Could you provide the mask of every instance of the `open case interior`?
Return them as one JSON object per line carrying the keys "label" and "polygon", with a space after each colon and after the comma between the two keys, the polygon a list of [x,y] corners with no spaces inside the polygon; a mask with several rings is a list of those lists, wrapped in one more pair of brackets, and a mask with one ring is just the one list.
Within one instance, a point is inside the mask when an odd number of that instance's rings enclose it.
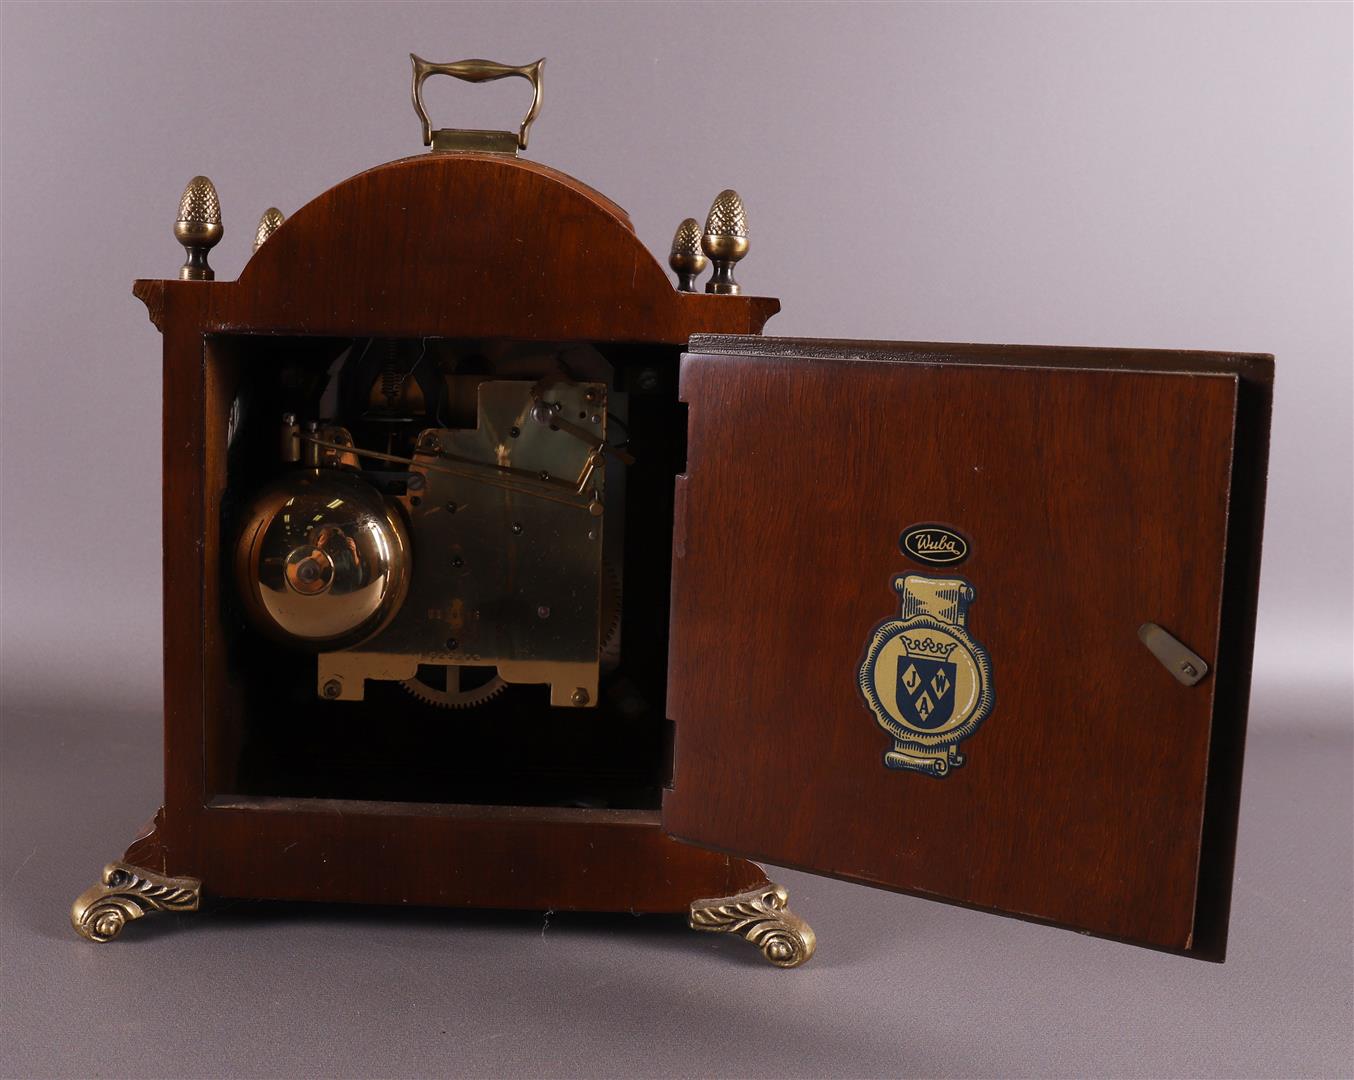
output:
{"label": "open case interior", "polygon": [[[679,350],[673,347],[487,340],[338,338],[219,334],[204,338],[207,508],[220,529],[208,538],[206,596],[206,769],[209,798],[271,797],[518,806],[657,810],[670,769],[670,736],[665,714],[674,481],[686,461],[686,408],[676,400]],[[291,468],[279,460],[278,419],[285,414],[344,426],[363,450],[390,451],[416,427],[474,428],[476,387],[487,380],[605,384],[607,442],[634,457],[630,464],[607,458],[601,661],[597,700],[585,708],[551,706],[548,686],[510,683],[482,702],[464,694],[452,707],[423,700],[398,681],[367,680],[363,701],[326,700],[317,692],[315,652],[282,647],[251,625],[232,571],[232,555],[246,509],[256,493]],[[422,413],[404,426],[375,414],[398,397]],[[464,672],[471,689],[494,672]],[[368,458],[361,470],[390,471],[391,465]],[[436,689],[439,672],[419,669],[420,678]],[[405,604],[421,602],[417,573]],[[427,558],[414,538],[413,559]]]}

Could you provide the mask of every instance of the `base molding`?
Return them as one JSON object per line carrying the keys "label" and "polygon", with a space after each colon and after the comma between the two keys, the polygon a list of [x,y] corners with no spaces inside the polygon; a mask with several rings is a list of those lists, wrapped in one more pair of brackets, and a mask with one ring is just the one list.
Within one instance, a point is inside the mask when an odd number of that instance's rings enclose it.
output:
{"label": "base molding", "polygon": [[[102,943],[117,937],[127,923],[159,911],[198,911],[203,895],[244,899],[451,907],[685,914],[693,930],[736,933],[756,945],[771,964],[789,969],[810,959],[817,943],[812,929],[788,909],[786,889],[770,881],[759,864],[677,841],[663,831],[659,811],[484,806],[233,797],[182,810],[164,806],[119,861],[106,865],[100,883],[83,892],[71,908],[72,926],[86,939]],[[691,902],[692,895],[720,897]]]}

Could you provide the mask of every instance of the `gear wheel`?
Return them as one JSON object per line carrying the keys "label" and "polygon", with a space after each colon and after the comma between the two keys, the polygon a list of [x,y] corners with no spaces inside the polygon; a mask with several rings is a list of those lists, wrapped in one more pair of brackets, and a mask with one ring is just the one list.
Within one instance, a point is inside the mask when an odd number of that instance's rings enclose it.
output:
{"label": "gear wheel", "polygon": [[[474,708],[501,694],[508,684],[492,668],[443,665],[445,685],[440,687],[418,676],[400,682],[403,688],[419,700],[436,707],[458,709]],[[608,563],[603,566],[603,589],[600,626],[599,658],[611,667],[619,661],[617,640],[620,627],[622,590],[620,573],[613,564]],[[468,671],[483,673],[494,672],[486,680],[470,687],[462,687],[462,673]],[[434,668],[439,665],[423,665],[419,669]]]}
{"label": "gear wheel", "polygon": [[[437,707],[459,709],[471,708],[482,704],[495,697],[503,691],[507,685],[493,668],[468,668],[457,665],[444,665],[445,685],[440,687],[425,681],[419,676],[400,682],[405,690],[423,702]],[[486,681],[470,687],[462,687],[462,675],[464,671],[493,672]]]}
{"label": "gear wheel", "polygon": [[620,573],[612,562],[604,562],[603,567],[603,593],[601,602],[600,623],[599,659],[609,667],[614,667],[619,661],[618,633],[621,621],[622,587]]}

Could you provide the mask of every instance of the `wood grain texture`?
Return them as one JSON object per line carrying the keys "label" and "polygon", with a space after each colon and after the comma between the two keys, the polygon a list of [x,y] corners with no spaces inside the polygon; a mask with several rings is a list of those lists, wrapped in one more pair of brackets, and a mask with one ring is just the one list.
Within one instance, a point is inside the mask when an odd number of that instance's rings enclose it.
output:
{"label": "wood grain texture", "polygon": [[[697,339],[683,366],[682,397],[689,402],[689,465],[678,497],[681,541],[675,550],[669,712],[676,725],[674,777],[663,820],[674,835],[750,856],[1160,947],[1187,950],[1194,944],[1210,750],[1218,727],[1243,732],[1250,641],[1219,646],[1239,373],[1269,370],[1270,358],[1021,347]],[[862,702],[855,678],[873,627],[898,611],[890,579],[902,571],[965,578],[978,590],[968,626],[992,657],[997,707],[964,747],[968,762],[943,780],[884,768],[881,756],[891,743]],[[952,574],[911,564],[898,549],[899,532],[921,520],[953,523],[973,541],[970,560]],[[1214,673],[1193,689],[1180,685],[1136,640],[1137,627],[1156,621],[1211,661]],[[1230,854],[1236,811],[1234,790],[1212,808],[1227,821],[1212,840]],[[1254,609],[1254,581],[1237,580],[1238,612]]]}
{"label": "wood grain texture", "polygon": [[226,719],[244,705],[224,663],[228,632],[222,621],[220,509],[226,478],[226,419],[249,349],[211,335],[355,335],[625,342],[679,347],[697,331],[756,332],[780,306],[776,299],[680,295],[614,203],[564,174],[529,162],[470,155],[427,155],[378,167],[335,187],[298,211],[251,259],[239,281],[140,280],[133,290],[163,335],[165,802],[152,831],[127,849],[130,864],[202,880],[207,895],[368,902],[682,912],[694,898],[740,892],[766,881],[759,866],[676,842],[663,833],[656,813],[298,800],[231,800],[241,728]]}
{"label": "wood grain texture", "polygon": [[226,798],[189,811],[162,811],[155,831],[133,843],[125,856],[132,864],[169,875],[199,877],[206,896],[427,906],[684,913],[694,898],[733,895],[766,884],[765,873],[753,863],[676,841],[662,831],[657,812],[360,802],[351,800]]}
{"label": "wood grain texture", "polygon": [[200,328],[204,315],[205,290],[184,289],[164,296],[163,319],[163,416],[162,513],[164,637],[165,777],[165,806],[167,813],[194,813],[202,804],[205,787],[204,728],[205,709],[204,672],[206,651],[205,600],[205,552],[208,530],[215,530],[207,515],[208,496],[204,479],[206,464],[206,399],[204,341]]}
{"label": "wood grain texture", "polygon": [[627,217],[611,201],[556,171],[525,160],[473,154],[427,154],[382,165],[345,181],[299,209],[248,261],[237,282],[138,282],[134,289],[156,321],[159,298],[187,292],[204,299],[201,332],[279,333],[334,336],[367,335],[685,344],[693,333],[757,334],[781,305],[773,298],[678,293],[666,271],[636,237]]}

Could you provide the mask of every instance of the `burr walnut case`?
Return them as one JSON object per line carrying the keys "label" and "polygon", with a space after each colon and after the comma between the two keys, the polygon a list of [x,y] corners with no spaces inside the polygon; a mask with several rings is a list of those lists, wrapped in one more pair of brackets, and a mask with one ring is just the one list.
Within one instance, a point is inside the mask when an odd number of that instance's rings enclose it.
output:
{"label": "burr walnut case", "polygon": [[[737,192],[720,193],[706,222],[682,221],[665,272],[616,203],[569,176],[517,156],[540,107],[541,67],[414,61],[414,100],[431,152],[379,166],[339,184],[289,216],[268,209],[238,281],[214,281],[208,253],[223,236],[217,192],[201,177],[186,192],[174,233],[188,252],[180,277],[134,284],[164,342],[165,793],[155,820],[72,909],[77,931],[102,941],[151,910],[194,910],[202,897],[683,913],[695,929],[741,933],[781,967],[807,961],[816,939],[755,859],[1216,960],[1225,950],[1255,614],[1273,362],[1268,355],[763,338],[780,301],[745,294],[734,273],[749,250],[747,216]],[[420,97],[432,74],[530,80],[533,108],[517,133],[433,131]]]}

